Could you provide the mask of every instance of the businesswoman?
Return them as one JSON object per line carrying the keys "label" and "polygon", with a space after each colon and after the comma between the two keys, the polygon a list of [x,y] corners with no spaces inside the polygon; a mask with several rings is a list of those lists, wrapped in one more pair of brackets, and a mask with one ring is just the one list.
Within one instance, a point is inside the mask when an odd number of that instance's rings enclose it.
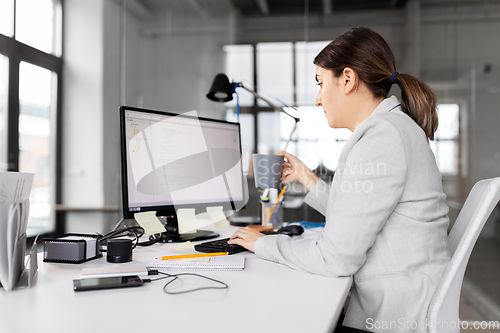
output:
{"label": "businesswoman", "polygon": [[[319,89],[315,105],[322,106],[329,126],[333,128],[348,128],[353,132],[341,153],[338,166],[331,185],[320,180],[301,161],[289,153],[280,152],[286,159],[282,173],[282,183],[300,182],[309,190],[305,202],[326,216],[326,224],[323,232],[314,238],[295,239],[282,235],[264,236],[260,233],[239,229],[228,242],[242,245],[261,258],[284,264],[296,269],[331,277],[354,275],[354,285],[343,325],[378,332],[426,332],[426,313],[431,299],[449,261],[447,245],[448,210],[441,184],[441,177],[428,141],[433,139],[438,124],[435,96],[429,87],[415,77],[397,72],[392,52],[385,40],[375,32],[367,28],[354,28],[335,39],[315,57],[316,77]],[[386,98],[393,84],[397,84],[401,91],[401,102],[394,96]]]}

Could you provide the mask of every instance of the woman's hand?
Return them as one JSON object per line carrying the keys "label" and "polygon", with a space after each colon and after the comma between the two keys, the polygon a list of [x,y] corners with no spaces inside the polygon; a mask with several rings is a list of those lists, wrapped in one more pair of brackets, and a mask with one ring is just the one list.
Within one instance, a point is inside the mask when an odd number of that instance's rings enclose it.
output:
{"label": "woman's hand", "polygon": [[261,233],[256,231],[251,231],[244,228],[240,228],[231,236],[229,242],[228,240],[228,244],[235,244],[240,245],[253,252],[254,252],[254,248],[256,240],[259,238],[265,236]]}
{"label": "woman's hand", "polygon": [[283,165],[282,171],[281,180],[284,184],[288,184],[297,181],[301,182],[306,188],[309,191],[315,186],[319,179],[309,168],[295,156],[284,151],[281,151],[277,154],[285,157],[285,161]]}

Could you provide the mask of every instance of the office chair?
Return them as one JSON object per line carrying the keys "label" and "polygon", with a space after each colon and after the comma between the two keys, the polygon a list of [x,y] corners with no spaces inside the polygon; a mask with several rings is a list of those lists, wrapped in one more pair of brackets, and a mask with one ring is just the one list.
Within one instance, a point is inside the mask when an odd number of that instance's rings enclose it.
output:
{"label": "office chair", "polygon": [[427,329],[429,333],[455,332],[460,332],[459,319],[459,303],[461,288],[465,271],[470,255],[478,237],[488,218],[500,199],[500,177],[480,181],[473,187],[452,228],[448,236],[449,248],[451,260],[445,273],[441,280],[430,304],[427,314],[428,325]]}
{"label": "office chair", "polygon": [[[429,306],[427,314],[427,332],[434,333],[451,332],[455,333],[460,332],[459,319],[459,303],[462,284],[465,271],[470,255],[480,233],[492,211],[500,200],[500,177],[480,181],[472,188],[448,236],[449,249],[451,257],[450,263],[437,288]],[[353,332],[364,332],[366,331],[337,326],[335,333]]]}

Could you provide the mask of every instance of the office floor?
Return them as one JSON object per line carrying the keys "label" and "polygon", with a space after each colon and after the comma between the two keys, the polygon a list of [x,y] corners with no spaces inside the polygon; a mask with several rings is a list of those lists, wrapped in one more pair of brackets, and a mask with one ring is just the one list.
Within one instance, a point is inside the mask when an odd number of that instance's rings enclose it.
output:
{"label": "office floor", "polygon": [[[462,291],[460,309],[460,316],[461,320],[472,322],[475,321],[500,321],[500,242],[494,238],[479,238],[471,255],[465,275]],[[491,332],[500,333],[500,329],[466,329],[461,332]]]}

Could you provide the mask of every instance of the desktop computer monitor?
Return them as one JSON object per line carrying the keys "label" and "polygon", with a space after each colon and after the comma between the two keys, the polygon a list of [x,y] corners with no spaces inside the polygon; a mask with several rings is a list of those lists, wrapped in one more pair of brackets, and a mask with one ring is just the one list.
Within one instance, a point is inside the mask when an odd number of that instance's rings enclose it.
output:
{"label": "desktop computer monitor", "polygon": [[207,239],[218,236],[215,232],[202,230],[186,234],[179,234],[176,210],[184,208],[194,208],[199,212],[204,212],[208,206],[221,206],[226,210],[236,211],[243,207],[248,199],[243,176],[241,158],[240,124],[225,121],[198,117],[195,111],[180,114],[122,106],[120,110],[121,139],[122,203],[123,219],[132,219],[137,212],[156,211],[158,217],[168,217],[166,225],[167,232],[162,234],[161,241],[166,242]]}

